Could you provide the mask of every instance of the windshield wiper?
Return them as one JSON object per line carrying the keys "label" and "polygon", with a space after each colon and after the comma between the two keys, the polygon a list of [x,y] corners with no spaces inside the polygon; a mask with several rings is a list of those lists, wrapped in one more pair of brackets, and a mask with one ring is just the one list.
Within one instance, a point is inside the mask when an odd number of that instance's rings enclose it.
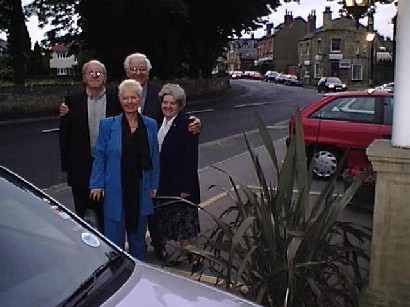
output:
{"label": "windshield wiper", "polygon": [[111,252],[108,256],[109,260],[95,270],[91,276],[86,280],[66,299],[59,304],[58,307],[62,307],[75,306],[79,305],[82,301],[94,288],[100,276],[109,269],[115,270],[119,268],[123,261],[120,253],[116,252]]}

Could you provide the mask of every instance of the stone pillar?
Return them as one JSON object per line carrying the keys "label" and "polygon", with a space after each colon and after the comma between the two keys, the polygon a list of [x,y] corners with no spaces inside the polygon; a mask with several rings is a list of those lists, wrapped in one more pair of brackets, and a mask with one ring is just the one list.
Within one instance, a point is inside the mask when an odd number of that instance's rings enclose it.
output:
{"label": "stone pillar", "polygon": [[367,155],[377,173],[376,190],[374,209],[369,288],[365,295],[365,299],[362,305],[369,306],[410,306],[410,153],[408,149],[393,147],[389,140],[375,140],[367,149]]}

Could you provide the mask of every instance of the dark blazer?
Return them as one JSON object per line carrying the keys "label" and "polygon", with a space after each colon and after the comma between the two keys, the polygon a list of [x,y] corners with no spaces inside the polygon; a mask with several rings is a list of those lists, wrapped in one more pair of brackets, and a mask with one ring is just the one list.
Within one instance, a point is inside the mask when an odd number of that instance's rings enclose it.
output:
{"label": "dark blazer", "polygon": [[[92,155],[90,145],[90,139],[88,122],[87,96],[84,90],[83,93],[66,97],[64,102],[68,105],[69,111],[67,115],[61,117],[59,138],[60,142],[61,165],[62,171],[67,172],[67,182],[69,186],[80,188],[88,188],[92,165]],[[120,114],[122,111],[116,91],[112,89],[107,89],[106,94],[106,116],[108,117]]]}
{"label": "dark blazer", "polygon": [[160,157],[160,174],[159,195],[168,196],[180,196],[181,192],[185,192],[190,194],[189,200],[197,204],[200,202],[200,194],[198,174],[198,135],[190,133],[187,128],[189,123],[188,117],[185,113],[181,112],[175,119],[170,129],[165,137],[161,148]]}
{"label": "dark blazer", "polygon": [[159,127],[160,127],[162,123],[163,119],[163,114],[161,108],[161,104],[159,98],[159,93],[162,88],[162,85],[154,82],[148,81],[147,86],[147,91],[145,105],[142,113],[147,116],[157,121],[158,128]]}

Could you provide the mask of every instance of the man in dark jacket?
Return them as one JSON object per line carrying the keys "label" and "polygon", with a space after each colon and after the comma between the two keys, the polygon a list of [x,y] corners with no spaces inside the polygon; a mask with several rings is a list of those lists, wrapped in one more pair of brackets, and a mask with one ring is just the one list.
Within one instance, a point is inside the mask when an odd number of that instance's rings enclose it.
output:
{"label": "man in dark jacket", "polygon": [[99,121],[103,118],[119,114],[121,110],[115,91],[106,91],[106,84],[107,76],[104,64],[96,60],[91,60],[83,65],[82,72],[82,79],[85,86],[84,91],[79,94],[65,97],[65,103],[68,107],[70,111],[66,116],[61,117],[59,139],[60,137],[60,147],[62,171],[67,173],[67,183],[71,187],[73,196],[76,214],[84,219],[86,209],[90,209],[96,212],[98,219],[99,230],[103,232],[103,215],[102,204],[93,203],[90,199],[89,180],[91,172],[93,159],[92,157],[93,149],[98,135]]}

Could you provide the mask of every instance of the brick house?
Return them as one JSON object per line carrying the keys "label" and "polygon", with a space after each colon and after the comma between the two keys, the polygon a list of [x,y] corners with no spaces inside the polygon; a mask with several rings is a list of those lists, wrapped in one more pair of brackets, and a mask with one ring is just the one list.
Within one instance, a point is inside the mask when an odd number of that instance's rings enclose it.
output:
{"label": "brick house", "polygon": [[323,26],[308,34],[299,40],[298,45],[300,76],[305,84],[316,85],[317,81],[323,76],[337,76],[350,87],[367,87],[371,83],[378,84],[392,80],[393,76],[392,56],[383,40],[377,33],[372,43],[367,41],[366,37],[369,32],[368,29],[360,25],[357,29],[355,20],[343,17],[332,19],[332,14],[330,7],[326,7],[323,13]]}

